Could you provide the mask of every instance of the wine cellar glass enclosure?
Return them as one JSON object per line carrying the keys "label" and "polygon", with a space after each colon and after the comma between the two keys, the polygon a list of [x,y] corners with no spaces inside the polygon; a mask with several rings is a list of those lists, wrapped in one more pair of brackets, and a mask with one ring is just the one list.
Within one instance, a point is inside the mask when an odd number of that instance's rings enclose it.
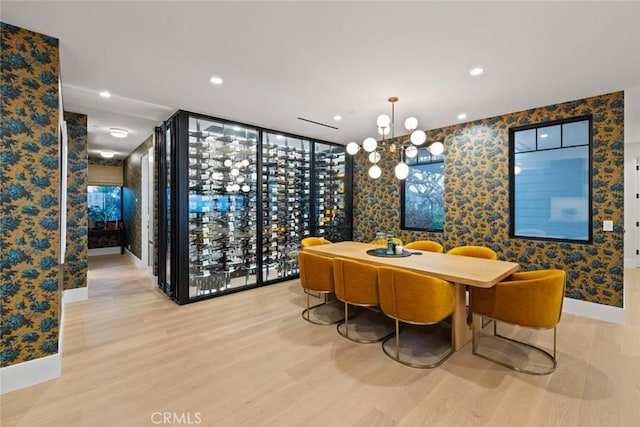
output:
{"label": "wine cellar glass enclosure", "polygon": [[160,133],[159,200],[160,247],[159,286],[179,304],[183,304],[298,277],[297,256],[302,238],[319,235],[333,241],[352,240],[352,163],[343,146],[179,110],[165,122]]}

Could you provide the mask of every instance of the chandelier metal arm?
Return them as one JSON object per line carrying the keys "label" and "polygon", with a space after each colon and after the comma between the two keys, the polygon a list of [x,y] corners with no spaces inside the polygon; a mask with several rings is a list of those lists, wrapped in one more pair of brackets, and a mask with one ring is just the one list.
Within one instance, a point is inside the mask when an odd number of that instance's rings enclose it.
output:
{"label": "chandelier metal arm", "polygon": [[[377,163],[380,161],[381,157],[378,151],[378,147],[384,153],[384,146],[387,142],[385,134],[390,132],[389,150],[392,155],[396,152],[395,135],[395,103],[400,99],[397,97],[389,97],[388,100],[391,104],[391,118],[383,114],[378,117],[377,123],[383,139],[379,145],[374,138],[369,137],[365,139],[362,145],[362,149],[369,153],[369,161],[374,164],[369,168],[369,174],[371,178],[376,179],[381,176],[381,170]],[[417,118],[411,117],[405,121],[405,127],[412,133],[408,141],[399,141],[399,153],[400,159],[395,168],[395,174],[398,179],[403,180],[408,177],[409,169],[408,165],[404,162],[403,153],[409,157],[415,157],[418,151],[415,147],[424,144],[426,140],[426,135],[424,131],[420,130],[416,130],[418,126]],[[443,149],[443,143],[436,141],[426,147],[434,155],[438,155],[442,153]],[[350,142],[346,148],[347,153],[354,155],[360,151],[360,146],[354,142]],[[437,153],[431,148],[438,144]],[[390,127],[389,132],[385,132],[388,126]],[[409,140],[411,143],[407,146]]]}

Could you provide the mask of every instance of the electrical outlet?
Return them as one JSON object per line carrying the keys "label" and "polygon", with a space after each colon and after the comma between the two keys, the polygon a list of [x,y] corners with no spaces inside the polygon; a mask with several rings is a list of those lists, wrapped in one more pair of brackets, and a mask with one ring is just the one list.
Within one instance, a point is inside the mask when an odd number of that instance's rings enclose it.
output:
{"label": "electrical outlet", "polygon": [[613,231],[613,221],[609,220],[604,220],[603,223],[603,231]]}

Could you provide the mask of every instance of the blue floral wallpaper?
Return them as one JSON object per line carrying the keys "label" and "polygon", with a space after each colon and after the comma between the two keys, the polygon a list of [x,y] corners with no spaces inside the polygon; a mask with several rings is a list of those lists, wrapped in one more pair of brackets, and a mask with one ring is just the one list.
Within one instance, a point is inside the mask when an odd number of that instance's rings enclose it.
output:
{"label": "blue floral wallpaper", "polygon": [[67,226],[66,249],[64,272],[64,290],[85,287],[87,286],[88,252],[87,186],[87,170],[88,166],[87,143],[87,116],[82,114],[68,112],[64,112],[64,119],[67,125],[68,144],[67,163]]}
{"label": "blue floral wallpaper", "polygon": [[[400,183],[393,175],[393,168],[398,160],[385,155],[380,165],[383,171],[382,177],[374,181],[367,176],[368,162],[365,156],[356,155],[354,166],[354,240],[371,241],[377,231],[391,231],[405,242],[422,239],[439,241],[447,250],[456,246],[473,244],[489,246],[497,252],[500,259],[519,262],[523,270],[558,268],[568,273],[567,296],[576,299],[618,307],[623,305],[623,216],[624,194],[623,180],[624,164],[624,92],[609,94],[542,107],[428,131],[428,140],[443,140],[445,147],[445,212],[443,232],[424,232],[400,230]],[[593,115],[593,138],[592,151],[593,165],[592,190],[593,244],[562,243],[509,238],[509,176],[508,172],[509,140],[508,132],[511,127],[569,118],[589,114]],[[613,219],[614,232],[602,232],[603,219]]]}
{"label": "blue floral wallpaper", "polygon": [[117,166],[122,167],[123,165],[123,160],[121,159],[117,159],[113,158],[109,159],[100,157],[89,157],[88,159],[88,163],[93,165],[112,166]]}
{"label": "blue floral wallpaper", "polygon": [[2,300],[0,308],[0,366],[3,367],[57,353],[59,330],[59,189],[59,137],[58,108],[59,45],[57,39],[0,22],[1,44],[1,69],[0,90],[1,94],[0,149],[1,170],[0,189],[1,267],[0,296]]}

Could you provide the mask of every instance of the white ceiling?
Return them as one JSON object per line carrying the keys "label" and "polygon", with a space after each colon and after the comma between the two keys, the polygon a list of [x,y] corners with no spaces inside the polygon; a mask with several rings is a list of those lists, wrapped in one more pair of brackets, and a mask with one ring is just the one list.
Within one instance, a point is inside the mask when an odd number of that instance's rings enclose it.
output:
{"label": "white ceiling", "polygon": [[[395,110],[399,129],[407,116],[416,115],[423,130],[457,123],[457,114],[467,112],[467,121],[640,86],[640,2],[329,2],[99,1],[2,1],[2,21],[60,38],[64,109],[89,115],[89,152],[110,148],[123,158],[149,136],[154,128],[179,108],[342,144],[376,135],[376,116],[390,112],[389,96],[400,97]],[[132,131],[125,140],[117,140],[108,134],[108,127],[122,127]],[[471,77],[468,70],[479,65],[485,69],[483,76]],[[208,82],[212,75],[223,77],[224,85],[215,86]],[[339,130],[300,121],[298,117],[328,124]],[[99,98],[100,90],[110,90],[112,99]],[[332,120],[337,113],[344,118],[339,122]]]}

